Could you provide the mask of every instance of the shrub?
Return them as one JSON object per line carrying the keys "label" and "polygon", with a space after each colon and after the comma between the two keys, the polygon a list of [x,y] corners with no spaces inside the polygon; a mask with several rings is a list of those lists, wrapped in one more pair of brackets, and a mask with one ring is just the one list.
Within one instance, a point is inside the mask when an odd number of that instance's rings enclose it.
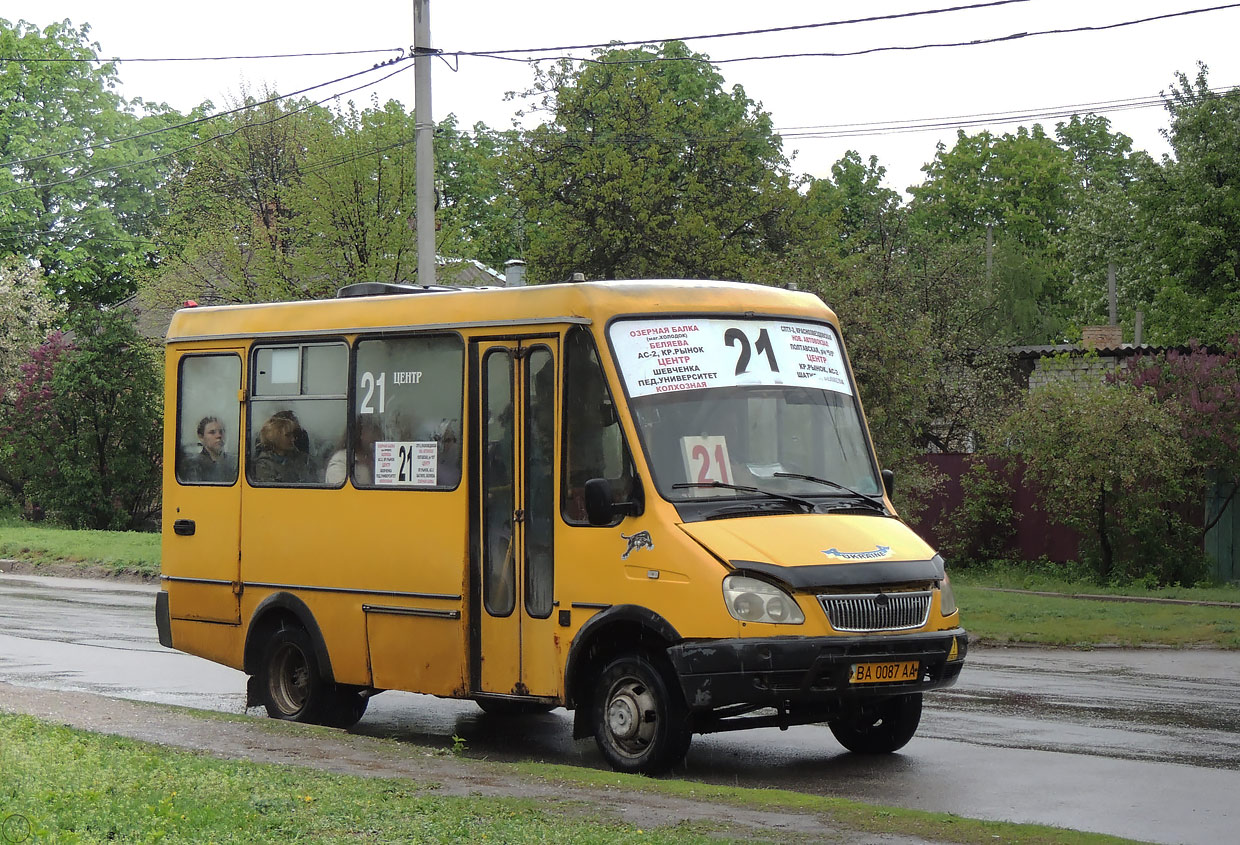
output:
{"label": "shrub", "polygon": [[1018,517],[1013,504],[1013,489],[1008,468],[1002,464],[991,466],[984,460],[975,458],[968,465],[960,480],[962,499],[946,516],[942,547],[954,567],[1009,560],[1014,557],[1013,545]]}
{"label": "shrub", "polygon": [[1194,462],[1172,411],[1156,402],[1152,392],[1122,384],[1073,384],[1049,385],[1028,394],[1024,405],[1004,423],[999,440],[1008,455],[1024,460],[1027,480],[1041,487],[1046,514],[1057,523],[1074,529],[1086,537],[1086,559],[1102,580],[1128,579],[1152,574],[1159,583],[1194,582],[1206,567],[1197,533],[1176,510],[1196,492],[1189,480]]}
{"label": "shrub", "polygon": [[57,332],[30,354],[30,360],[22,366],[14,403],[2,425],[6,464],[21,480],[25,513],[43,513],[70,527],[118,530],[137,527],[158,508],[162,421],[160,368],[155,349],[138,334],[129,313],[85,311],[75,315],[71,322],[75,336],[72,344]]}

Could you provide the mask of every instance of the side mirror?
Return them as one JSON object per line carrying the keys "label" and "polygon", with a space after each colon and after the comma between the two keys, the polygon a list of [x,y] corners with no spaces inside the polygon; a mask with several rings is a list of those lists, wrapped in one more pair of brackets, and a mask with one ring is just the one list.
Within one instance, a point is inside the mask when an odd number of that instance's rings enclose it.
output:
{"label": "side mirror", "polygon": [[894,471],[890,469],[882,469],[880,474],[885,492],[889,500],[892,496],[894,491]]}
{"label": "side mirror", "polygon": [[594,478],[585,482],[583,490],[584,503],[588,521],[591,526],[611,525],[618,516],[640,515],[643,511],[640,487],[635,488],[633,501],[616,502],[612,501],[612,485],[606,478]]}

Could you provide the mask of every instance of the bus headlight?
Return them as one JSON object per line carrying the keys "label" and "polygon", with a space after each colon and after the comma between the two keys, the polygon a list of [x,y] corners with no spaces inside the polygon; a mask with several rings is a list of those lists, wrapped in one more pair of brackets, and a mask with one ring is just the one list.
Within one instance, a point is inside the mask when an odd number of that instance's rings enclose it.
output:
{"label": "bus headlight", "polygon": [[804,616],[798,604],[788,593],[764,581],[741,575],[728,575],[723,581],[723,593],[728,611],[736,619],[747,622],[761,622],[777,624],[803,624]]}
{"label": "bus headlight", "polygon": [[958,609],[956,600],[948,576],[944,572],[944,576],[939,585],[940,597],[940,611],[943,616],[949,616],[957,612]]}

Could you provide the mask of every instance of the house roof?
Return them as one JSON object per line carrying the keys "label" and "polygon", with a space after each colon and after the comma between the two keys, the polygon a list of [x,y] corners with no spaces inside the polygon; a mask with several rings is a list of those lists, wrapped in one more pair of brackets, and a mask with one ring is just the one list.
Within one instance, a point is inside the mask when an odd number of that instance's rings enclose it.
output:
{"label": "house roof", "polygon": [[1116,358],[1124,358],[1138,356],[1152,356],[1171,351],[1177,351],[1186,354],[1192,352],[1191,347],[1184,345],[1167,346],[1144,344],[1139,345],[1125,344],[1115,347],[1086,347],[1079,344],[1052,344],[1009,347],[1009,352],[1019,360],[1031,360],[1056,356],[1066,354],[1070,356],[1081,356],[1095,352],[1100,356]]}

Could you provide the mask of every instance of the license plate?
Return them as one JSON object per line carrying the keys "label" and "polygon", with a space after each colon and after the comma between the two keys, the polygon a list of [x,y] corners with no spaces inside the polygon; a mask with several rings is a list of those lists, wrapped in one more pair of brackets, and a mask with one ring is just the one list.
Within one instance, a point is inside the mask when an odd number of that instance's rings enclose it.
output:
{"label": "license plate", "polygon": [[920,667],[918,661],[901,661],[893,662],[852,664],[849,680],[849,684],[880,683],[892,683],[916,681],[920,679]]}

